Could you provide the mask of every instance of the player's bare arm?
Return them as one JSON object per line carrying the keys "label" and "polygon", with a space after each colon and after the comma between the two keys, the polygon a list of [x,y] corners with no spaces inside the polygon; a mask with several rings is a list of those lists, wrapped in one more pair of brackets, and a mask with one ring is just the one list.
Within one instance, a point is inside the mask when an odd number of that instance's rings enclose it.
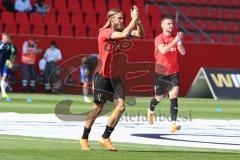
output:
{"label": "player's bare arm", "polygon": [[[133,30],[131,33],[131,36],[137,38],[143,38],[145,34],[144,28],[141,22],[140,18],[138,18],[136,22],[137,28],[137,30]],[[135,5],[134,8],[138,13],[139,16],[139,11],[137,7]]]}
{"label": "player's bare arm", "polygon": [[181,35],[179,31],[176,36],[172,42],[168,44],[162,44],[158,45],[158,49],[161,54],[165,54],[169,52],[173,46],[174,47],[179,41],[180,43],[182,36],[182,32]]}
{"label": "player's bare arm", "polygon": [[185,55],[186,54],[185,47],[183,45],[182,41],[183,33],[182,32],[178,32],[178,34],[180,38],[180,40],[178,42],[178,50],[181,55]]}
{"label": "player's bare arm", "polygon": [[[132,19],[128,26],[121,32],[116,32],[116,31],[112,33],[111,38],[112,39],[118,39],[125,38],[129,37],[130,32],[132,31],[139,16],[137,11],[135,8],[131,10],[131,17]],[[123,18],[123,17],[116,17],[118,18],[122,18],[122,19],[119,19],[119,21],[122,20],[123,22]]]}
{"label": "player's bare arm", "polygon": [[162,44],[158,45],[158,48],[157,48],[161,54],[165,54],[168,53],[171,49],[171,48],[175,46],[177,42],[177,38],[175,36],[175,38],[171,43],[167,44]]}

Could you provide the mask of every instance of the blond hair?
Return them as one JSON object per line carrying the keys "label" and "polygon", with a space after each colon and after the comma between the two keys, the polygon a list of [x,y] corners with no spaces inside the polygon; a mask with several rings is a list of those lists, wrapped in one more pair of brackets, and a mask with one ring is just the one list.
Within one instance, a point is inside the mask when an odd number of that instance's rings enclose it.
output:
{"label": "blond hair", "polygon": [[107,21],[104,25],[104,26],[99,29],[99,31],[104,30],[102,29],[109,28],[111,25],[111,20],[113,16],[119,13],[121,13],[123,12],[119,9],[112,9],[108,11],[107,17]]}

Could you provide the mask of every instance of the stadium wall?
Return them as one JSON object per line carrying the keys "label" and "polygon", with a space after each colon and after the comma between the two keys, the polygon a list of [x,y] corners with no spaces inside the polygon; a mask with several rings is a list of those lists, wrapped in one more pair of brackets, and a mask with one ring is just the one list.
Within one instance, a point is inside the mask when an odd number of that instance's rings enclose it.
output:
{"label": "stadium wall", "polygon": [[[186,43],[185,46],[188,53],[184,56],[180,56],[180,70],[181,74],[180,76],[181,86],[180,95],[184,96],[190,87],[192,82],[200,67],[206,67],[229,68],[240,68],[239,58],[240,50],[239,45],[208,44],[204,44]],[[25,40],[32,38],[36,40],[38,47],[44,50],[48,48],[52,40],[56,41],[63,54],[63,62],[72,57],[83,54],[96,53],[98,52],[97,39],[95,38],[80,38],[46,37],[40,37],[18,36],[14,36],[13,42],[17,45],[18,51],[18,55],[16,61],[16,63],[20,64],[22,45]],[[129,62],[154,62],[154,42],[150,40],[134,40],[131,48],[123,52],[128,54]],[[40,59],[42,55],[38,55],[38,59]]]}

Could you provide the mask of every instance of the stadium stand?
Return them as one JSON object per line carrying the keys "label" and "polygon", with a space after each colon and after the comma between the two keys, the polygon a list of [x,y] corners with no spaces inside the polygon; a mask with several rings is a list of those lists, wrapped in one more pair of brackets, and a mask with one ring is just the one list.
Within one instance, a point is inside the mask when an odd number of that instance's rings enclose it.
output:
{"label": "stadium stand", "polygon": [[[63,36],[71,36],[76,37],[81,36],[96,37],[98,33],[98,28],[102,25],[105,20],[108,8],[121,8],[126,13],[130,10],[129,6],[135,4],[137,5],[140,11],[142,21],[147,32],[145,39],[153,39],[157,33],[161,32],[160,25],[161,17],[166,15],[174,17],[178,16],[178,27],[186,32],[187,36],[186,40],[189,41],[199,42],[232,43],[236,43],[240,34],[239,30],[240,26],[239,19],[240,21],[240,0],[46,0],[46,4],[50,6],[50,12],[45,15],[43,19],[41,17],[38,13],[32,13],[28,14],[22,13],[14,13],[6,11],[0,4],[0,14],[1,18],[0,29],[2,31],[10,30],[12,34],[29,34]],[[126,23],[130,22],[130,15],[125,14]]]}

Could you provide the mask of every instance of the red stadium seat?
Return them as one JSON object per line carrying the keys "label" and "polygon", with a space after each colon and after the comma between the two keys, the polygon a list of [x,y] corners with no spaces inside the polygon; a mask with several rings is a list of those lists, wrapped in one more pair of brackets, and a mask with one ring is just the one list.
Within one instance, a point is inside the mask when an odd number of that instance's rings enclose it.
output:
{"label": "red stadium seat", "polygon": [[208,0],[207,5],[210,6],[216,6],[217,4],[218,3],[214,0]]}
{"label": "red stadium seat", "polygon": [[[144,30],[146,28],[150,28],[150,23],[148,18],[142,18],[141,20],[142,22],[143,27],[144,25]],[[155,21],[154,24],[155,25],[156,25]]]}
{"label": "red stadium seat", "polygon": [[187,21],[182,22],[181,20],[180,23],[180,24],[184,24],[183,25],[186,29],[195,30],[197,28],[195,26]]}
{"label": "red stadium seat", "polygon": [[223,9],[222,12],[222,16],[223,14],[222,18],[227,19],[232,19],[232,9]]}
{"label": "red stadium seat", "polygon": [[217,5],[220,6],[228,6],[229,4],[229,0],[217,0]]}
{"label": "red stadium seat", "polygon": [[166,6],[164,7],[166,11],[167,11],[169,15],[175,17],[176,15],[176,9],[170,6]]}
{"label": "red stadium seat", "polygon": [[195,2],[199,0],[187,0],[187,3],[191,4],[195,4],[195,6],[197,2]]}
{"label": "red stadium seat", "polygon": [[30,0],[30,3],[33,4],[35,3],[35,0]]}
{"label": "red stadium seat", "polygon": [[[237,20],[240,20],[240,10],[238,9],[234,9],[233,12],[233,18]],[[240,2],[240,1],[239,0],[239,2]]]}
{"label": "red stadium seat", "polygon": [[195,42],[196,40],[196,38],[194,34],[187,34],[189,35],[185,35],[183,41],[186,42]]}
{"label": "red stadium seat", "polygon": [[17,29],[16,24],[14,24],[8,23],[7,25],[6,23],[4,30],[5,32],[9,32],[11,34],[17,34]]}
{"label": "red stadium seat", "polygon": [[5,24],[15,24],[14,16],[15,15],[11,12],[4,11],[3,13],[2,11],[1,18],[1,22]]}
{"label": "red stadium seat", "polygon": [[232,42],[235,43],[239,43],[240,41],[240,34],[233,34],[232,37]]}
{"label": "red stadium seat", "polygon": [[[107,8],[117,8],[122,9],[125,18],[123,23],[126,27],[131,20],[130,13],[130,9],[132,8],[132,4],[136,4],[140,11],[140,17],[145,29],[146,34],[145,39],[153,39],[161,30],[161,17],[165,14],[160,8],[160,12],[158,5],[149,3],[149,4],[145,6],[147,0],[71,0],[46,0],[46,2],[50,7],[51,12],[45,15],[42,20],[40,14],[32,13],[28,15],[24,13],[11,13],[4,10],[2,11],[0,24],[7,24],[6,28],[0,26],[0,31],[5,29],[12,30],[13,34],[18,32],[21,34],[28,34],[45,35],[45,31],[47,35],[75,36],[77,37],[81,36],[98,37],[98,29],[104,25],[107,20],[106,18],[107,14]],[[236,22],[240,19],[240,11],[237,7],[240,5],[240,1],[236,0],[168,0],[179,8],[179,10],[191,19],[194,18],[193,21],[204,31],[210,31],[210,36],[218,43],[229,43],[237,39],[236,36],[231,36],[231,34],[239,32],[240,23]],[[165,0],[156,0],[161,6],[159,7],[167,11],[169,15],[174,16],[176,15],[176,10],[174,7],[167,5]],[[196,32],[197,28],[190,24],[190,23],[180,19],[179,24],[191,32]],[[205,36],[198,34],[201,42],[209,42]],[[192,41],[196,39],[193,35],[187,40]],[[25,28],[20,24],[25,24]]]}
{"label": "red stadium seat", "polygon": [[238,28],[238,32],[240,29],[240,23],[237,23]]}
{"label": "red stadium seat", "polygon": [[90,12],[94,11],[93,5],[91,0],[81,0],[80,3],[81,1],[80,6],[83,11],[87,11]]}
{"label": "red stadium seat", "polygon": [[71,36],[72,38],[73,34],[73,30],[72,26],[62,26],[61,31],[61,36]]}
{"label": "red stadium seat", "polygon": [[43,19],[41,15],[36,13],[35,14],[33,13],[31,14],[30,15],[30,23],[35,26],[40,25],[43,23]]}
{"label": "red stadium seat", "polygon": [[42,25],[35,26],[33,29],[33,35],[45,35],[45,27],[42,23]]}
{"label": "red stadium seat", "polygon": [[235,7],[233,6],[238,6],[238,1],[234,0],[228,0],[228,5]]}
{"label": "red stadium seat", "polygon": [[68,2],[68,8],[72,13],[76,13],[80,12],[80,4],[78,0],[70,0],[66,1]]}
{"label": "red stadium seat", "polygon": [[143,29],[145,29],[145,39],[153,39],[156,37],[153,36],[153,32],[152,28],[147,27]]}
{"label": "red stadium seat", "polygon": [[226,43],[231,43],[232,42],[232,38],[230,34],[221,34],[221,42]]}
{"label": "red stadium seat", "polygon": [[207,29],[207,26],[205,21],[201,20],[196,20],[195,22],[197,26],[201,28],[203,30]]}
{"label": "red stadium seat", "polygon": [[227,31],[232,32],[238,32],[240,28],[239,29],[238,23],[231,21],[229,21],[229,23],[228,21],[226,25]]}
{"label": "red stadium seat", "polygon": [[96,14],[97,13],[87,12],[85,14],[85,19],[84,23],[91,26],[96,26],[97,25]]}
{"label": "red stadium seat", "polygon": [[29,24],[28,17],[29,16],[25,13],[16,13],[16,23],[21,24]]}
{"label": "red stadium seat", "polygon": [[105,0],[95,0],[95,5],[94,3],[95,10],[101,14],[102,15],[107,16],[107,6],[105,2]]}
{"label": "red stadium seat", "polygon": [[211,37],[214,41],[216,43],[220,43],[221,41],[221,35],[219,34],[213,33],[212,32]]}
{"label": "red stadium seat", "polygon": [[204,35],[200,33],[201,34],[197,34],[198,36],[199,41],[205,43],[209,43],[209,41],[208,37],[207,37]]}
{"label": "red stadium seat", "polygon": [[4,24],[0,23],[0,33],[4,32],[3,31],[3,25]]}
{"label": "red stadium seat", "polygon": [[51,25],[56,24],[56,18],[55,14],[54,14],[48,13],[50,14],[46,14],[44,17],[44,21],[45,25]]}
{"label": "red stadium seat", "polygon": [[[126,27],[129,23],[130,23],[131,19],[130,15],[125,13],[124,14],[124,22],[123,22]],[[106,21],[105,20],[105,22],[106,22]]]}
{"label": "red stadium seat", "polygon": [[188,16],[192,16],[190,9],[190,7],[186,6],[179,6],[178,8],[184,15]]}
{"label": "red stadium seat", "polygon": [[207,18],[211,17],[211,9],[207,7],[204,7],[200,9],[201,11],[201,17],[203,18]]}
{"label": "red stadium seat", "polygon": [[58,16],[57,20],[58,24],[62,26],[69,25],[70,23],[69,14],[64,12],[62,14],[61,12]]}
{"label": "red stadium seat", "polygon": [[154,35],[154,38],[160,34],[162,33],[162,28],[156,28],[156,27],[152,30],[156,31],[156,35]]}
{"label": "red stadium seat", "polygon": [[99,32],[99,27],[93,26],[87,26],[88,34],[87,36],[90,37],[97,37]]}
{"label": "red stadium seat", "polygon": [[[130,13],[130,11],[132,8],[132,6],[128,5],[123,5],[121,9],[123,13],[126,13],[124,14],[129,13]],[[141,15],[141,12],[140,13]]]}
{"label": "red stadium seat", "polygon": [[77,37],[86,37],[87,36],[86,27],[85,25],[81,26],[80,26],[76,28],[75,35]]}
{"label": "red stadium seat", "polygon": [[71,24],[74,26],[79,26],[83,25],[83,19],[81,14],[73,14],[71,20]]}
{"label": "red stadium seat", "polygon": [[107,3],[108,10],[113,9],[120,9],[121,8],[119,2],[116,0],[108,0],[108,5]]}
{"label": "red stadium seat", "polygon": [[[152,16],[153,18],[157,17],[155,18],[161,18],[162,16],[162,14],[158,5],[149,5],[147,11],[148,15]],[[142,15],[141,19],[143,17]]]}
{"label": "red stadium seat", "polygon": [[53,6],[53,0],[45,0],[45,2],[48,6],[52,8]]}
{"label": "red stadium seat", "polygon": [[[153,22],[148,21],[147,19],[142,19],[142,23],[148,23],[146,22],[150,23],[150,26],[153,28],[161,28],[161,18],[155,18],[151,21]],[[151,25],[151,22],[152,23],[152,27]],[[144,22],[144,20],[145,20],[145,21]]]}
{"label": "red stadium seat", "polygon": [[206,21],[205,22],[207,26],[206,30],[211,31],[215,31],[217,27],[214,21],[210,20]]}
{"label": "red stadium seat", "polygon": [[189,2],[186,0],[170,0],[171,3],[181,4]]}
{"label": "red stadium seat", "polygon": [[65,0],[54,0],[54,8],[61,12],[64,11],[68,10],[67,9],[67,5]]}
{"label": "red stadium seat", "polygon": [[221,9],[217,8],[212,8],[211,11],[211,17],[214,18],[222,18],[222,14]]}
{"label": "red stadium seat", "polygon": [[196,4],[201,5],[208,5],[208,0],[196,0]]}
{"label": "red stadium seat", "polygon": [[31,34],[31,25],[27,24],[29,25],[23,24],[25,25],[21,24],[18,31],[18,34],[22,35],[29,34],[27,35]]}
{"label": "red stadium seat", "polygon": [[59,27],[56,25],[49,25],[47,28],[47,35],[54,36],[58,36],[59,34]]}
{"label": "red stadium seat", "polygon": [[100,14],[99,21],[98,25],[100,26],[102,26],[107,22],[107,18],[105,14],[105,16],[101,15]]}
{"label": "red stadium seat", "polygon": [[216,25],[216,31],[226,31],[226,26],[225,21],[217,20],[219,21],[215,21]]}
{"label": "red stadium seat", "polygon": [[198,18],[201,17],[201,12],[200,7],[189,7],[189,11],[190,15],[189,16]]}

